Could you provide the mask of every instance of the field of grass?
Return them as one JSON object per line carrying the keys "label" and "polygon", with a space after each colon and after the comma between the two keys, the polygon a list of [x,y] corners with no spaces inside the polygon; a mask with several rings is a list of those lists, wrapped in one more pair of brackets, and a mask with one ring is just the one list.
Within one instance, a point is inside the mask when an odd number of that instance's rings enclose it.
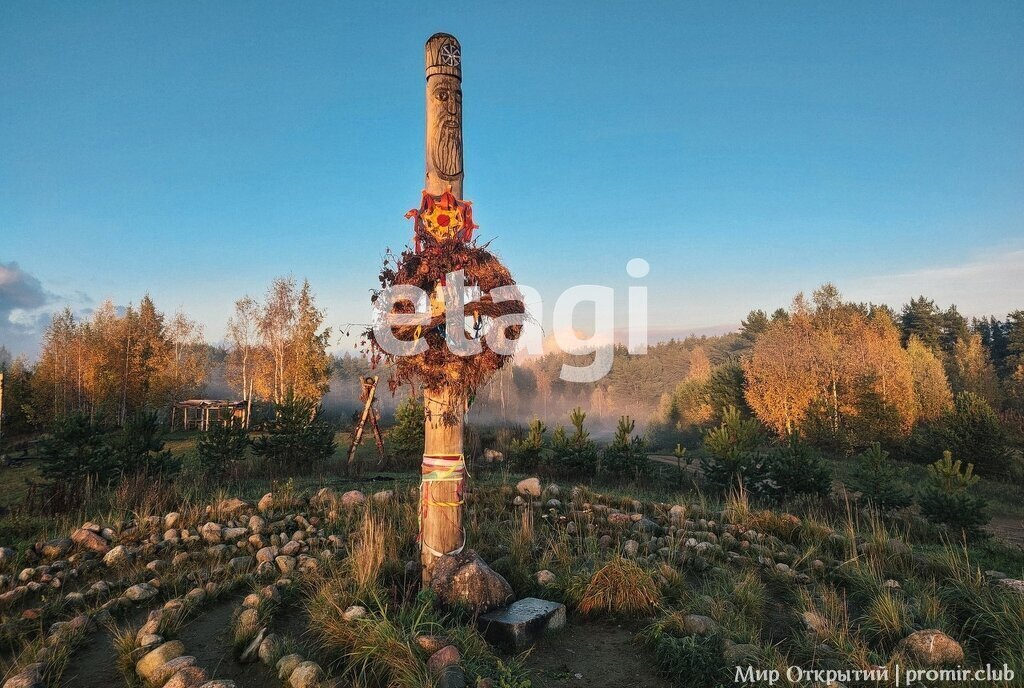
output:
{"label": "field of grass", "polygon": [[[426,636],[456,647],[469,685],[527,688],[536,670],[529,656],[507,656],[486,645],[466,611],[446,608],[420,589],[417,566],[418,470],[374,471],[375,447],[367,441],[358,454],[368,464],[357,478],[343,471],[348,436],[340,435],[334,458],[313,473],[276,478],[246,477],[214,484],[190,475],[97,492],[80,512],[51,518],[14,513],[0,516],[0,544],[17,550],[4,569],[0,594],[23,587],[26,591],[0,603],[0,676],[11,676],[41,658],[47,684],[110,688],[111,682],[70,681],[76,666],[103,665],[99,652],[118,652],[107,663],[124,667],[121,685],[135,685],[139,630],[154,602],[181,604],[184,611],[161,626],[160,637],[195,645],[223,644],[223,653],[208,673],[268,686],[279,659],[297,653],[338,685],[423,687],[435,685]],[[911,512],[883,518],[853,506],[842,492],[765,508],[738,494],[718,498],[693,488],[693,475],[659,463],[654,477],[643,485],[549,482],[540,498],[517,499],[517,476],[502,468],[476,468],[464,508],[468,543],[513,586],[517,597],[536,596],[565,603],[575,629],[616,619],[628,620],[642,664],[678,688],[731,686],[736,665],[782,668],[792,665],[824,671],[929,665],[907,637],[918,631],[938,630],[960,649],[964,666],[1003,665],[1024,671],[1024,593],[997,581],[998,575],[1024,579],[1024,551],[998,537],[964,546]],[[53,556],[28,552],[36,541],[65,538],[87,520],[109,529],[110,544],[125,546],[129,563],[112,564],[74,549],[68,564],[57,564]],[[1000,515],[1013,520],[1022,513],[1011,486],[984,483],[982,487]],[[84,616],[91,624],[58,652],[46,652],[55,624]],[[279,549],[303,530],[288,568],[272,559],[258,566],[251,560],[264,546]],[[268,663],[245,664],[240,657],[259,633],[274,635]],[[0,471],[4,494],[12,495],[35,468],[25,465]],[[204,539],[210,521],[246,534],[214,546]],[[172,436],[167,445],[182,458],[195,451],[195,434]],[[152,603],[127,600],[123,591],[143,582],[157,591]],[[69,565],[77,573],[59,586],[26,587],[64,573]],[[356,503],[341,497],[350,490],[388,495]],[[228,497],[248,502],[230,515],[221,506]],[[832,464],[837,481],[849,476],[847,464]],[[270,491],[274,504],[259,511],[255,504]],[[167,530],[167,513],[180,513],[172,534]]]}

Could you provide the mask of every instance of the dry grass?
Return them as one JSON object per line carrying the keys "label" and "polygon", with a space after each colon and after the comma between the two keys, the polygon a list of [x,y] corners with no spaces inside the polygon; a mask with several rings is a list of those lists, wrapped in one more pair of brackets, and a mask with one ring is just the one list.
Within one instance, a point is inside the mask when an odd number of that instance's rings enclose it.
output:
{"label": "dry grass", "polygon": [[359,594],[369,594],[376,586],[381,569],[386,561],[397,559],[397,536],[394,524],[383,515],[375,512],[369,506],[365,512],[358,531],[355,535],[355,542],[346,561],[346,568]]}
{"label": "dry grass", "polygon": [[591,576],[578,607],[581,613],[588,616],[599,613],[620,614],[649,614],[661,603],[661,593],[649,573],[632,561],[616,556]]}

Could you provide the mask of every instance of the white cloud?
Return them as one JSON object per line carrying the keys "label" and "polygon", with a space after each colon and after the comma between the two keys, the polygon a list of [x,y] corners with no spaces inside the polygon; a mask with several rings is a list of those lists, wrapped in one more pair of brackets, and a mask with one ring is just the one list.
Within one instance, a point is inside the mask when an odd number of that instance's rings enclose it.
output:
{"label": "white cloud", "polygon": [[954,303],[965,316],[995,315],[1000,318],[1010,311],[1024,307],[1024,249],[977,256],[959,265],[927,268],[901,273],[856,279],[846,283],[844,294],[849,300],[885,303],[897,308],[920,294],[932,299],[942,308]]}

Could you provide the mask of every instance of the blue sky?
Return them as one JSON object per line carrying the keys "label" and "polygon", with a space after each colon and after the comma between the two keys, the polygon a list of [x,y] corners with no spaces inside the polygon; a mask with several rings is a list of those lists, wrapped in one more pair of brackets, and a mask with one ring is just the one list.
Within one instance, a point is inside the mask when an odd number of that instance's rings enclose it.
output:
{"label": "blue sky", "polygon": [[639,256],[649,260],[650,318],[656,334],[735,324],[750,308],[783,306],[795,292],[833,279],[848,297],[902,303],[920,291],[979,315],[1024,305],[1024,4],[1007,2],[809,3],[452,3],[442,12],[435,3],[75,3],[7,2],[0,6],[0,344],[31,351],[37,319],[65,302],[86,309],[109,297],[122,305],[149,291],[163,310],[186,309],[218,340],[236,297],[261,294],[275,275],[309,277],[333,325],[367,321],[367,302],[385,247],[401,247],[412,231],[402,214],[417,204],[423,176],[423,41],[436,30],[452,32],[463,42],[466,188],[482,230],[519,280],[539,289],[550,306],[563,288],[580,283],[608,284],[625,296],[627,259]]}

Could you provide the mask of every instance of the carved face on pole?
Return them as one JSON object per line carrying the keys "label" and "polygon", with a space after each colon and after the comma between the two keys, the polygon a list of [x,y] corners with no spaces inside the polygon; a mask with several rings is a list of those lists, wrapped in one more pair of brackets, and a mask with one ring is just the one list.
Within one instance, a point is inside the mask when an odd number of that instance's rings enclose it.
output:
{"label": "carved face on pole", "polygon": [[432,162],[434,168],[442,178],[451,180],[460,176],[463,170],[462,113],[462,94],[460,82],[455,77],[439,75],[431,78],[428,84],[428,122],[433,145],[431,146]]}
{"label": "carved face on pole", "polygon": [[463,163],[461,69],[461,46],[452,35],[440,33],[430,37],[425,45],[426,71],[426,137],[427,161],[426,188],[431,195],[439,196],[450,186],[457,199],[462,197]]}

